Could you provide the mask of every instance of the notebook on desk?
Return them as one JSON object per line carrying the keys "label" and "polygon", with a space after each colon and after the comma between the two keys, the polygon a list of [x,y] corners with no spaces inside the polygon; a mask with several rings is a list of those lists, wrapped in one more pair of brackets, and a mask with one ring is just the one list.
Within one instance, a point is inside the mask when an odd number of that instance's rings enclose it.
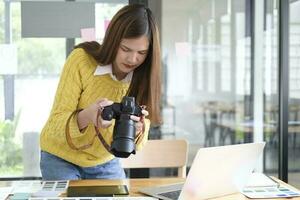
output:
{"label": "notebook on desk", "polygon": [[166,200],[181,199],[204,199],[227,195],[241,191],[246,184],[259,158],[263,151],[265,144],[264,142],[260,143],[252,143],[233,145],[222,146],[216,147],[200,148],[195,157],[185,182],[186,183],[169,185],[165,186],[140,188],[140,192],[157,198]]}

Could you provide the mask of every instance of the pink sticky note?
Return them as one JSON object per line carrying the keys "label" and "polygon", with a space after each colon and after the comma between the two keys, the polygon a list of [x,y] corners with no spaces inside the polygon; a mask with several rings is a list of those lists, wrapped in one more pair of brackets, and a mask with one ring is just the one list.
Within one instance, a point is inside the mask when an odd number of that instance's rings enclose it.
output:
{"label": "pink sticky note", "polygon": [[84,28],[82,29],[81,30],[81,39],[84,41],[96,41],[96,39],[95,28]]}
{"label": "pink sticky note", "polygon": [[105,19],[104,22],[104,30],[106,31],[108,26],[110,22],[110,20]]}

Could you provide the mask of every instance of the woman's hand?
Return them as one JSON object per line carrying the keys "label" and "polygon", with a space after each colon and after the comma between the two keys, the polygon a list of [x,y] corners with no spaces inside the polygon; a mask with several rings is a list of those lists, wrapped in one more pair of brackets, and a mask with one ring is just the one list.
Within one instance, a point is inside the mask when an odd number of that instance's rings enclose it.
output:
{"label": "woman's hand", "polygon": [[148,114],[149,114],[147,110],[145,110],[145,107],[142,107],[142,116],[140,117],[133,115],[130,116],[130,118],[136,122],[136,136],[143,131],[144,126],[144,122],[143,121],[146,116],[148,116]]}
{"label": "woman's hand", "polygon": [[[98,112],[95,119],[94,124],[95,124],[99,125],[97,127],[103,128],[107,128],[112,125],[112,120],[106,120],[102,119],[101,112],[103,111],[104,107],[112,105],[115,102],[106,99],[102,99],[97,102],[99,107],[98,108]],[[98,118],[98,122],[97,120]]]}
{"label": "woman's hand", "polygon": [[105,128],[109,127],[112,123],[112,121],[103,120],[101,116],[101,112],[104,108],[105,107],[113,104],[113,101],[111,101],[105,98],[97,100],[95,103],[92,104],[88,107],[78,113],[77,120],[80,131],[81,130],[88,126],[88,124],[92,122],[96,127]]}

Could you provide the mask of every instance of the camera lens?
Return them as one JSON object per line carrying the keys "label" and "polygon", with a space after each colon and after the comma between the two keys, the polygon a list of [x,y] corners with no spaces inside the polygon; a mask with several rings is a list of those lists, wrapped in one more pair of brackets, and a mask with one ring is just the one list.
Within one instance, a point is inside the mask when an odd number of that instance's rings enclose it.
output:
{"label": "camera lens", "polygon": [[130,115],[121,115],[120,119],[116,122],[114,129],[113,137],[113,141],[111,146],[111,150],[116,157],[118,157],[127,158],[131,153],[135,154],[135,132],[136,130],[134,121],[130,119]]}

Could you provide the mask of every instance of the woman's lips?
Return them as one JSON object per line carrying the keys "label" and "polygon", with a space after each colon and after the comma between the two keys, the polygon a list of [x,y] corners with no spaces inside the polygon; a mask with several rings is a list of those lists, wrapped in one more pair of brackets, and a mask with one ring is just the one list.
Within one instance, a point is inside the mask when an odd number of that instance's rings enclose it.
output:
{"label": "woman's lips", "polygon": [[134,68],[134,65],[123,64],[126,68],[130,68],[128,69]]}

